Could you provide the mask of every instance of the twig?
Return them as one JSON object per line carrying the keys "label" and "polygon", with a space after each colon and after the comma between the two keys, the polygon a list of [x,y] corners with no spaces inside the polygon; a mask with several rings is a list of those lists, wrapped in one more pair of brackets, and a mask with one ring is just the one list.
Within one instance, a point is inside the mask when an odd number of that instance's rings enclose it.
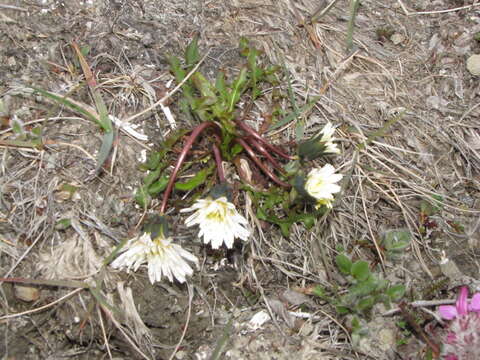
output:
{"label": "twig", "polygon": [[32,243],[20,257],[16,262],[10,269],[3,277],[6,278],[8,278],[14,270],[19,264],[27,255],[36,244],[42,237],[45,231],[46,230],[42,230],[35,240]]}
{"label": "twig", "polygon": [[100,311],[100,309],[97,305],[97,312],[100,323],[101,328],[103,337],[104,339],[105,346],[107,350],[108,355],[111,360],[113,359],[110,348],[106,332],[103,320],[103,317]]}
{"label": "twig", "polygon": [[460,7],[450,9],[440,10],[427,11],[415,12],[409,12],[403,3],[402,0],[397,0],[397,1],[400,5],[407,16],[423,15],[427,15],[442,14],[452,12],[469,9],[480,5],[479,3],[470,5],[467,5]]}
{"label": "twig", "polygon": [[188,327],[191,315],[192,304],[193,296],[193,288],[191,284],[187,283],[187,286],[189,298],[187,317],[182,334],[169,359],[169,360],[173,360],[186,334]]}
{"label": "twig", "polygon": [[7,315],[0,317],[0,321],[2,320],[14,318],[38,312],[44,310],[57,304],[61,302],[69,297],[78,293],[83,290],[85,289],[83,288],[78,288],[69,293],[62,297],[50,303],[35,309],[34,309],[19,313]]}
{"label": "twig", "polygon": [[[428,301],[424,300],[420,300],[409,303],[407,305],[415,308],[416,307],[436,306],[449,304],[448,305],[456,303],[456,299],[445,299],[443,300],[434,300]],[[401,311],[401,309],[399,308],[395,308],[390,310],[383,313],[382,316],[390,316],[395,314]]]}
{"label": "twig", "polygon": [[25,12],[29,11],[27,10],[29,9],[21,8],[16,6],[3,4],[0,4],[0,8],[12,10],[15,10]]}
{"label": "twig", "polygon": [[176,93],[184,84],[198,69],[210,52],[210,48],[206,53],[195,66],[179,84],[170,92],[169,92],[159,100],[144,110],[128,118],[125,122],[129,123],[133,120],[145,114],[159,106],[160,104],[164,104],[164,102]]}
{"label": "twig", "polygon": [[332,0],[327,6],[323,7],[323,6],[318,8],[311,16],[309,22],[312,23],[316,22],[319,20],[329,12],[331,8],[335,5],[338,0]]}
{"label": "twig", "polygon": [[361,195],[362,193],[361,199],[365,217],[370,234],[372,242],[373,242],[378,256],[382,266],[383,271],[385,271],[385,263],[382,252],[379,246],[372,229],[370,222],[366,205],[362,182],[363,181],[359,180],[359,186]]}
{"label": "twig", "polygon": [[75,144],[62,142],[54,142],[52,143],[48,143],[44,144],[48,147],[49,146],[59,145],[62,146],[72,147],[82,152],[90,159],[94,161],[96,161],[95,157],[88,152],[88,151],[84,149],[80,146]]}

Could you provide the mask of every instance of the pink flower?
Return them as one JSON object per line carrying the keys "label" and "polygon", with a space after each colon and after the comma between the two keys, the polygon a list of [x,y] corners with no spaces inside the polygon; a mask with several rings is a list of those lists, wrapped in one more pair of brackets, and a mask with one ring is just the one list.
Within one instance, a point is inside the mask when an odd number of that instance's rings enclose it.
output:
{"label": "pink flower", "polygon": [[450,321],[445,328],[441,337],[442,345],[441,358],[445,360],[476,360],[480,359],[480,293],[475,293],[469,301],[468,296],[468,287],[463,286],[460,290],[455,306],[439,306],[439,313],[442,318]]}
{"label": "pink flower", "polygon": [[468,287],[464,286],[460,289],[460,293],[455,306],[451,305],[445,305],[439,306],[439,313],[442,318],[446,320],[451,320],[457,317],[466,315],[469,312],[480,312],[480,293],[475,293],[469,303],[468,298]]}

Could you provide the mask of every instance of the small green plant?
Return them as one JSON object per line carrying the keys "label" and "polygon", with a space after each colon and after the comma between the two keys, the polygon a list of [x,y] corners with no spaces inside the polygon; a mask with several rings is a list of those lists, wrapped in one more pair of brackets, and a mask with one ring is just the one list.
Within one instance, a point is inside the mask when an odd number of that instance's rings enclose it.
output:
{"label": "small green plant", "polygon": [[361,315],[367,315],[376,303],[382,303],[389,308],[391,303],[399,301],[405,293],[405,286],[401,284],[392,284],[388,281],[379,277],[371,272],[369,263],[363,260],[359,260],[352,262],[350,258],[344,254],[340,254],[335,257],[335,262],[337,267],[349,283],[347,293],[334,300],[334,304],[338,313],[343,314],[353,313]]}
{"label": "small green plant", "polygon": [[411,233],[407,230],[390,230],[385,233],[382,239],[381,245],[382,245],[386,252],[386,258],[394,260],[400,258],[406,248],[410,245],[411,241]]}
{"label": "small green plant", "polygon": [[397,323],[396,321],[396,326],[400,329],[401,337],[401,338],[397,340],[397,345],[403,345],[408,343],[410,338],[412,337],[412,332],[407,322],[405,321],[398,321]]}
{"label": "small green plant", "polygon": [[[156,150],[150,153],[148,159],[140,168],[148,172],[135,195],[136,202],[146,210],[152,199],[164,194],[159,213],[164,212],[172,191],[190,192],[190,198],[195,200],[207,193],[219,182],[225,183],[221,162],[229,162],[235,166],[241,183],[237,188],[249,194],[258,219],[277,225],[285,237],[289,235],[292,224],[301,222],[307,229],[312,227],[316,219],[332,207],[333,195],[319,194],[320,200],[306,190],[328,183],[333,192],[340,192],[340,186],[333,184],[341,179],[341,175],[334,174],[334,168],[329,164],[312,175],[302,170],[310,161],[329,154],[336,154],[340,152],[333,140],[334,127],[329,124],[310,139],[303,139],[305,129],[303,121],[296,121],[297,154],[290,154],[291,150],[271,143],[264,135],[265,131],[279,128],[295,120],[311,109],[318,99],[313,99],[302,107],[297,107],[293,90],[288,77],[280,73],[281,67],[274,65],[265,65],[260,60],[260,51],[244,38],[240,40],[239,53],[244,59],[244,64],[234,76],[218,71],[215,80],[211,81],[198,70],[193,71],[200,59],[196,36],[186,48],[183,60],[175,56],[168,57],[171,71],[178,83],[183,83],[179,107],[188,120],[201,123],[191,129],[181,128],[172,133]],[[257,131],[245,121],[252,117],[250,113],[255,101],[260,98],[270,107],[264,114],[265,121]],[[279,106],[282,98],[290,100],[292,112],[288,114]],[[287,93],[283,95],[280,78],[286,81]],[[188,157],[194,143],[198,141],[194,157]],[[173,172],[170,165],[175,154],[179,154]],[[176,180],[180,175],[189,179],[182,182]],[[271,95],[266,91],[273,87]],[[312,205],[306,210],[305,203]],[[320,182],[314,179],[327,178]],[[255,171],[255,177],[250,176]]]}
{"label": "small green plant", "polygon": [[419,225],[419,229],[420,233],[424,236],[429,236],[431,232],[435,230],[438,226],[437,222],[430,217],[439,214],[443,207],[443,197],[439,195],[432,195],[432,197],[428,199],[424,199],[420,202]]}
{"label": "small green plant", "polygon": [[9,144],[14,146],[39,147],[43,146],[42,131],[42,127],[38,126],[28,129],[24,126],[23,122],[18,119],[14,118],[11,121],[11,126],[13,131],[15,135],[15,140],[10,140]]}

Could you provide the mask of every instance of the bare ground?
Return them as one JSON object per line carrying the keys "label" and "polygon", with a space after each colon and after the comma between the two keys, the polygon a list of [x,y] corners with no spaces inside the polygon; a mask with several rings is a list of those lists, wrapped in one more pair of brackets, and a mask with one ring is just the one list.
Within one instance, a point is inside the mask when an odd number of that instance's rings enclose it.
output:
{"label": "bare ground", "polygon": [[[479,52],[480,6],[476,1],[362,1],[354,30],[354,52],[345,52],[349,2],[340,1],[314,25],[298,26],[316,11],[317,1],[182,1],[165,0],[76,2],[6,0],[0,6],[0,190],[0,270],[3,277],[76,281],[102,285],[99,293],[70,287],[2,284],[0,325],[2,332],[0,351],[4,359],[114,358],[193,359],[422,359],[427,346],[395,325],[401,317],[384,317],[378,307],[364,325],[369,331],[359,342],[352,341],[349,319],[338,315],[333,307],[301,292],[318,283],[328,288],[345,286],[332,261],[340,244],[351,257],[382,264],[385,278],[407,285],[406,301],[454,298],[454,287],[465,283],[479,290],[479,264],[480,116],[478,78],[465,69],[468,56]],[[170,79],[166,54],[180,54],[197,32],[203,53],[210,51],[201,69],[211,77],[219,67],[235,72],[242,62],[238,52],[238,38],[245,35],[261,48],[272,63],[284,64],[294,78],[293,87],[299,102],[306,102],[308,96],[322,95],[314,110],[305,116],[308,134],[315,133],[327,120],[337,125],[343,153],[334,162],[349,179],[333,212],[308,231],[298,226],[287,241],[273,228],[258,227],[246,247],[237,253],[213,252],[199,245],[194,233],[182,227],[180,217],[172,224],[179,242],[202,259],[202,266],[187,285],[161,283],[151,286],[144,271],[128,275],[108,268],[100,271],[103,260],[122,239],[132,237],[143,214],[132,198],[144,175],[138,168],[144,150],[153,148],[172,129],[160,108],[132,120],[136,130],[148,136],[148,142],[118,133],[114,155],[99,177],[94,175],[94,157],[101,143],[101,133],[95,124],[30,92],[29,86],[35,86],[93,104],[83,83],[83,76],[70,45],[72,40],[89,49],[87,58],[96,73],[111,114],[122,120],[134,116],[164,95]],[[385,260],[378,245],[385,231],[406,228],[413,234],[413,243],[398,261]],[[41,149],[14,145],[11,119],[21,119],[28,131],[40,125],[44,145]],[[427,219],[420,217],[421,201],[440,195],[443,208]],[[274,314],[274,320],[254,330],[248,322],[262,308]],[[365,147],[368,136],[401,113],[400,119]],[[176,94],[170,104],[178,126],[186,123],[176,107]],[[287,312],[300,308],[310,316],[296,319]],[[294,128],[283,128],[281,140],[292,140]],[[431,313],[420,323],[436,325]],[[69,219],[72,225],[63,230],[61,220]],[[112,302],[119,313],[104,304]]]}

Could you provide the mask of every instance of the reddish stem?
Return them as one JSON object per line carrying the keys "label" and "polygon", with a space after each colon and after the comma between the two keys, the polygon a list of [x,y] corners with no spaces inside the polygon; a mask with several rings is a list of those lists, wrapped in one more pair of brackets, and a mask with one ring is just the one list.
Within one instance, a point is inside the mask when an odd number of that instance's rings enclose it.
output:
{"label": "reddish stem", "polygon": [[212,147],[214,154],[217,170],[217,172],[220,184],[225,182],[225,176],[222,163],[222,159],[220,151],[217,145],[213,143]]}
{"label": "reddish stem", "polygon": [[272,166],[280,172],[285,174],[285,170],[282,167],[271,155],[260,142],[256,141],[256,139],[250,136],[247,137],[243,139],[257,149],[272,165]]}
{"label": "reddish stem", "polygon": [[174,183],[181,167],[186,158],[187,153],[188,153],[197,137],[207,128],[213,126],[218,127],[218,125],[212,122],[204,122],[193,129],[191,134],[188,138],[187,141],[178,158],[174,169],[171,175],[165,191],[160,209],[160,214],[164,214],[167,203],[171,193],[173,189]]}
{"label": "reddish stem", "polygon": [[274,152],[278,155],[286,159],[291,160],[295,160],[295,157],[287,154],[275,146],[271,144],[261,136],[258,132],[242,121],[240,120],[235,120],[236,124],[244,131],[264,145],[269,149]]}
{"label": "reddish stem", "polygon": [[256,155],[253,150],[244,140],[240,138],[236,138],[235,141],[239,143],[246,151],[250,157],[261,170],[273,181],[279,185],[283,187],[289,188],[292,186],[291,185],[284,182],[279,179],[271,172],[265,164],[260,161]]}

